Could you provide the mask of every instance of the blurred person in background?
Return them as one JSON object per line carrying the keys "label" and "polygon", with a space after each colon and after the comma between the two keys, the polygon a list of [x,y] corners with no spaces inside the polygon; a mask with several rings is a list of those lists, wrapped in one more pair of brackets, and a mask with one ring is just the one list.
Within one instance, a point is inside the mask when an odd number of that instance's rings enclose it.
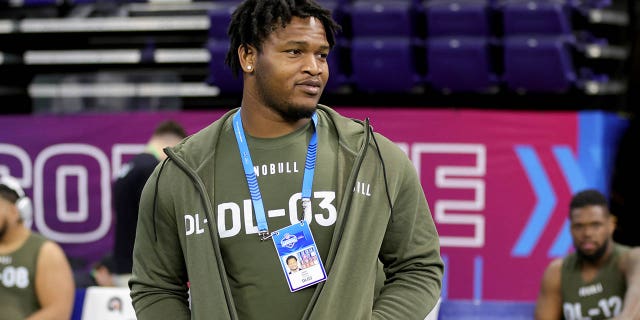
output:
{"label": "blurred person in background", "polygon": [[[243,74],[242,104],[174,147],[165,149],[168,156],[148,180],[141,199],[130,284],[132,300],[138,319],[238,319],[247,320],[316,319],[320,320],[357,319],[423,320],[437,304],[441,290],[443,269],[438,236],[415,166],[396,144],[373,130],[368,122],[348,118],[318,103],[329,77],[327,57],[335,43],[335,34],[340,28],[331,17],[331,13],[312,0],[247,0],[237,6],[228,29],[230,44],[226,62],[236,74]],[[307,250],[317,252],[317,264],[291,275],[287,271],[286,256]]]}
{"label": "blurred person in background", "polygon": [[162,149],[175,145],[186,137],[186,131],[179,123],[173,120],[167,120],[158,124],[146,145],[145,152],[138,154],[122,167],[113,185],[113,202],[115,213],[115,239],[112,253],[113,261],[112,278],[114,285],[121,287],[128,287],[127,283],[131,274],[132,266],[132,256],[138,213],[140,197],[144,185],[158,163],[166,157]]}
{"label": "blurred person in background", "polygon": [[589,319],[593,320],[606,319],[635,320],[640,318],[640,248],[631,248],[614,242],[612,238],[616,222],[614,216],[609,212],[607,198],[598,190],[588,189],[577,193],[572,197],[569,208],[570,229],[575,251],[567,256],[553,260],[545,270],[535,310],[535,320],[556,320],[561,319],[572,320]]}
{"label": "blurred person in background", "polygon": [[26,195],[15,178],[7,176],[0,176],[0,319],[12,320],[23,319],[31,320],[44,319],[70,319],[72,312],[75,293],[75,285],[72,270],[65,254],[61,247],[57,244],[32,231],[26,226],[30,224],[32,211],[30,199]]}

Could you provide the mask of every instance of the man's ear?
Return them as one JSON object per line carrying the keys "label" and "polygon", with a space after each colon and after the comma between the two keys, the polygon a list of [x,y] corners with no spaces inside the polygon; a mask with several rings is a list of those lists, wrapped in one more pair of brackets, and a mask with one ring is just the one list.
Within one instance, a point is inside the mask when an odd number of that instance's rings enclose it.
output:
{"label": "man's ear", "polygon": [[617,223],[618,221],[617,216],[616,216],[611,213],[609,215],[609,222],[611,230],[612,235],[613,233],[617,227]]}
{"label": "man's ear", "polygon": [[250,45],[240,45],[238,48],[238,54],[241,67],[244,73],[252,73],[255,69],[255,63],[257,59],[257,49]]}

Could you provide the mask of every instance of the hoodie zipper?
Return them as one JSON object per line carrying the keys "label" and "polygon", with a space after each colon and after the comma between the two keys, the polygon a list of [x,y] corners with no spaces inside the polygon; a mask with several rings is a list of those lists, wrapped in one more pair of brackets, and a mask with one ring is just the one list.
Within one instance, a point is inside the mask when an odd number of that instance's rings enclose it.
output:
{"label": "hoodie zipper", "polygon": [[[229,314],[230,314],[230,319],[234,320],[238,319],[235,308],[232,296],[220,250],[220,246],[218,237],[216,233],[216,229],[215,224],[211,224],[208,228],[218,267],[220,277]],[[163,149],[170,159],[172,159],[181,170],[190,177],[192,181],[198,190],[203,201],[205,209],[205,214],[207,221],[215,221],[212,217],[213,210],[204,185],[198,175],[189,168],[183,160],[176,155],[170,148]]]}
{"label": "hoodie zipper", "polygon": [[[369,118],[366,118],[364,123],[365,131],[365,139],[360,152],[356,158],[354,165],[347,182],[348,187],[342,199],[342,217],[343,222],[340,226],[340,230],[333,230],[339,233],[333,242],[327,255],[327,262],[325,263],[330,269],[333,265],[333,260],[337,252],[338,246],[344,232],[345,224],[348,217],[349,209],[353,194],[347,191],[354,189],[357,180],[357,176],[360,170],[361,165],[367,153],[370,140],[370,129]],[[321,292],[325,282],[321,282],[316,288],[308,304],[304,314],[301,320],[305,320],[309,319]]]}

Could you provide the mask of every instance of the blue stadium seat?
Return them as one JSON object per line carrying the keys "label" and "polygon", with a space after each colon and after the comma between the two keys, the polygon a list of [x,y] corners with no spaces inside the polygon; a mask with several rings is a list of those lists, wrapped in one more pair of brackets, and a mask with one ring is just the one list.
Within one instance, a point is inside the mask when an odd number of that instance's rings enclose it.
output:
{"label": "blue stadium seat", "polygon": [[494,92],[497,88],[498,78],[493,69],[489,39],[485,37],[442,37],[440,38],[428,38],[427,43],[427,61],[428,65],[427,80],[434,88],[444,91],[459,92]]}
{"label": "blue stadium seat", "polygon": [[416,54],[419,44],[406,37],[368,37],[366,38],[356,38],[352,39],[351,61],[353,70],[352,79],[357,89],[362,92],[409,92],[423,84],[423,78],[417,69]]}
{"label": "blue stadium seat", "polygon": [[504,35],[509,36],[532,34],[547,35],[571,35],[572,31],[571,18],[571,6],[564,1],[542,0],[512,0],[503,3],[501,7],[503,19]]}
{"label": "blue stadium seat", "polygon": [[425,3],[426,12],[427,32],[428,37],[453,36],[489,36],[491,32],[490,27],[490,7],[487,0],[432,0]]}
{"label": "blue stadium seat", "polygon": [[242,91],[242,76],[241,74],[236,77],[228,66],[224,62],[227,52],[229,48],[229,44],[227,40],[210,39],[207,44],[207,47],[210,54],[209,71],[208,76],[206,80],[207,84],[218,87],[222,93],[237,93]]}
{"label": "blue stadium seat", "polygon": [[518,36],[520,37],[505,37],[504,42],[504,72],[503,77],[507,85],[511,89],[518,91],[543,92],[567,92],[576,81],[576,75],[570,50],[571,42],[564,37]]}
{"label": "blue stadium seat", "polygon": [[417,13],[416,8],[411,1],[377,0],[356,0],[350,5],[345,7],[345,14],[351,17],[351,29],[353,37],[398,36],[416,36],[415,16]]}
{"label": "blue stadium seat", "polygon": [[342,28],[341,32],[338,32],[336,36],[339,39],[344,38],[350,35],[350,26],[349,22],[345,18],[345,13],[344,8],[347,3],[352,0],[318,0],[317,2],[327,9],[331,11],[333,19],[339,24]]}

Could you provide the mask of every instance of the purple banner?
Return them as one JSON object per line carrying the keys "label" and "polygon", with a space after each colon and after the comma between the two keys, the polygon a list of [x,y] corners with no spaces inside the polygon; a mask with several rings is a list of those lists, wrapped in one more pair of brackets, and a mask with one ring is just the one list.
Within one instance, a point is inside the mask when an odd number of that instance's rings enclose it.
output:
{"label": "purple banner", "polygon": [[32,197],[34,212],[32,228],[60,244],[76,266],[88,265],[98,260],[113,247],[113,217],[111,199],[111,186],[115,174],[128,159],[143,150],[156,125],[163,120],[172,119],[179,121],[190,134],[206,126],[221,116],[223,111],[208,112],[188,112],[132,113],[35,116],[6,116],[0,118],[1,133],[0,138],[0,174],[9,174],[18,178],[26,193]]}

